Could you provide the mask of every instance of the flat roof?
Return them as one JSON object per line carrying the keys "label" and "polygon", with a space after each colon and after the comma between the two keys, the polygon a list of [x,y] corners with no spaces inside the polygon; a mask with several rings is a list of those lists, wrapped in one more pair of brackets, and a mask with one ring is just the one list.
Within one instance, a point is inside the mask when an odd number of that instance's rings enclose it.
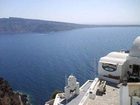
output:
{"label": "flat roof", "polygon": [[119,105],[119,101],[120,103],[119,98],[119,90],[118,86],[117,88],[115,84],[112,85],[111,83],[107,83],[106,88],[106,90],[105,94],[101,95],[100,97],[100,95],[96,95],[96,97],[93,101],[93,99],[89,99],[88,97],[87,104],[85,105],[94,105],[92,104],[97,105]]}
{"label": "flat roof", "polygon": [[[106,85],[106,90],[105,94],[99,95],[96,91],[96,97],[95,99],[91,99],[88,97],[83,105],[119,105],[119,87],[116,86],[118,85],[110,82],[107,82]],[[93,82],[94,81],[88,80],[82,87],[81,89],[80,87],[80,93],[79,95],[74,97],[68,101],[67,100],[67,104],[65,99],[63,102],[60,103],[63,105],[78,105],[81,101],[82,99],[86,94],[90,87]]]}
{"label": "flat roof", "polygon": [[79,95],[78,95],[73,98],[69,100],[71,101],[67,101],[67,103],[64,104],[64,101],[66,102],[66,101],[65,99],[62,103],[62,104],[67,105],[78,105],[86,93],[90,87],[93,81],[94,80],[88,80],[82,87],[81,89],[80,87],[80,91]]}

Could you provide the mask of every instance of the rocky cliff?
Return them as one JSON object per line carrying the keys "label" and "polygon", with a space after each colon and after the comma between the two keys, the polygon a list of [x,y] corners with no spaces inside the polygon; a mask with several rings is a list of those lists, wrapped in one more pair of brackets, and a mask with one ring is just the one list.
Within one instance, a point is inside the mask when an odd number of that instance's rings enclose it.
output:
{"label": "rocky cliff", "polygon": [[17,92],[14,92],[13,89],[12,89],[7,81],[0,77],[0,105],[30,105],[28,102],[27,95],[22,94]]}

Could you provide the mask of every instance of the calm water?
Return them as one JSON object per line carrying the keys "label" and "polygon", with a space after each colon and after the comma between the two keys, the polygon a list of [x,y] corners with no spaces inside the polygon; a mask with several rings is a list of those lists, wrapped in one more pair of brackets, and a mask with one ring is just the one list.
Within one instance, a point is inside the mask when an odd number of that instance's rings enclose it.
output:
{"label": "calm water", "polygon": [[124,27],[119,28],[118,26],[113,28],[98,28],[82,29],[69,31],[52,33],[46,34],[17,34],[7,35],[1,34],[0,37],[0,75],[9,81],[13,88],[22,92],[28,93],[30,96],[34,105],[43,105],[46,100],[48,100],[52,92],[57,89],[62,91],[65,84],[65,76],[72,74],[76,76],[82,85],[87,79],[94,79],[96,75],[96,66],[95,61],[101,57],[112,51],[123,49],[127,49],[130,48],[132,43],[136,36],[140,35],[140,27],[128,27],[124,28]]}

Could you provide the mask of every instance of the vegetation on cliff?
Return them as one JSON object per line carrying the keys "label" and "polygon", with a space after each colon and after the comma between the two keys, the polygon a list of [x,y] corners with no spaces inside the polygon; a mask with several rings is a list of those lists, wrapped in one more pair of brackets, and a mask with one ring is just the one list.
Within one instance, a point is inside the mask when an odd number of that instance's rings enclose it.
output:
{"label": "vegetation on cliff", "polygon": [[58,93],[62,93],[63,92],[59,90],[55,90],[51,95],[50,99],[55,99],[55,97]]}

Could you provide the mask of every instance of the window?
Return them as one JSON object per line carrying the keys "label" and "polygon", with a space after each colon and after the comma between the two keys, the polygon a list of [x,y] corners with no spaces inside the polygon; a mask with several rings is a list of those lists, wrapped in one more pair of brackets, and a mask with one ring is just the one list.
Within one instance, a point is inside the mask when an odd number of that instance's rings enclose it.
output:
{"label": "window", "polygon": [[129,65],[129,68],[132,68],[132,65]]}
{"label": "window", "polygon": [[136,76],[140,76],[139,71],[140,73],[140,65],[135,65],[134,63],[133,68],[132,75]]}
{"label": "window", "polygon": [[117,70],[117,65],[105,63],[103,63],[102,66],[103,69],[110,72],[113,72]]}

